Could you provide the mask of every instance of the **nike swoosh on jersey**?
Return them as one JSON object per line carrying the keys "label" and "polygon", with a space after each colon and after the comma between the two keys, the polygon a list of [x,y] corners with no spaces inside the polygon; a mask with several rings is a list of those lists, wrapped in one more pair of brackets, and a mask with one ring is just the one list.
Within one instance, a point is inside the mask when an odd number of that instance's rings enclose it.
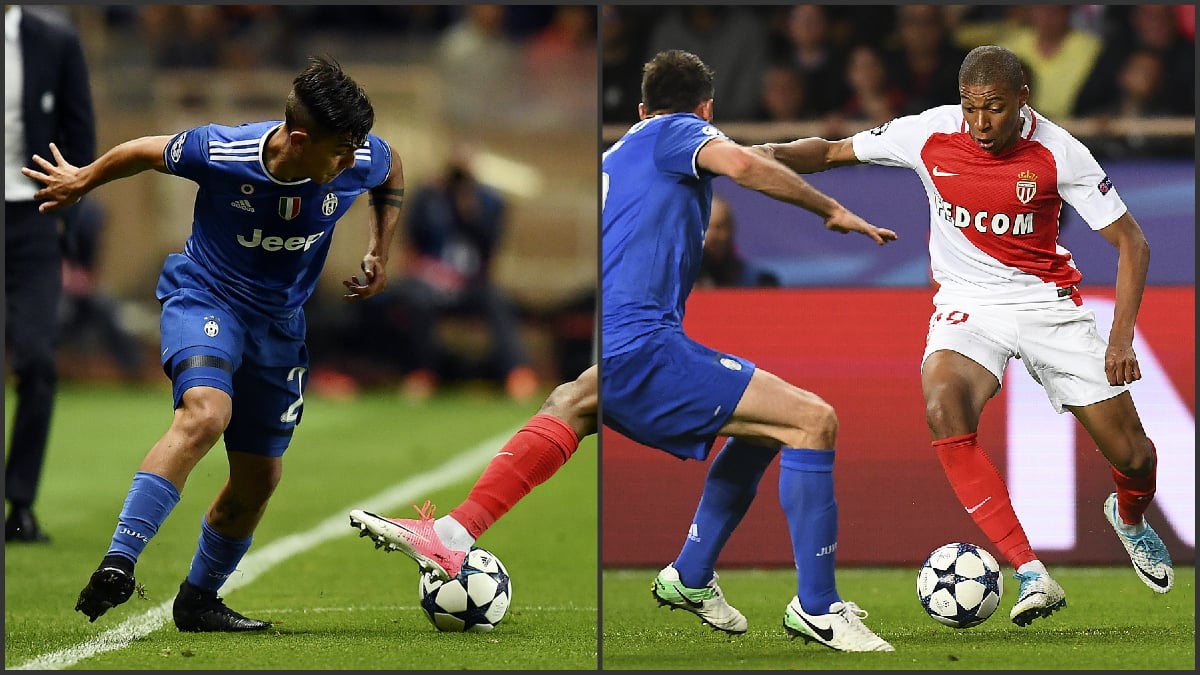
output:
{"label": "nike swoosh on jersey", "polygon": [[957,176],[960,174],[945,171],[941,170],[939,166],[935,165],[932,172],[933,175],[941,177],[948,176]]}

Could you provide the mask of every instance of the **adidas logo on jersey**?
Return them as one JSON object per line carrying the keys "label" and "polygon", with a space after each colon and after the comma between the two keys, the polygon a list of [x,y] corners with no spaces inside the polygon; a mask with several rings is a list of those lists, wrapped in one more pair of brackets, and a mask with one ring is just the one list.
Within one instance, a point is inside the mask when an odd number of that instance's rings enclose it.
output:
{"label": "adidas logo on jersey", "polygon": [[234,200],[230,205],[233,207],[247,212],[254,213],[255,211],[249,200],[245,199]]}

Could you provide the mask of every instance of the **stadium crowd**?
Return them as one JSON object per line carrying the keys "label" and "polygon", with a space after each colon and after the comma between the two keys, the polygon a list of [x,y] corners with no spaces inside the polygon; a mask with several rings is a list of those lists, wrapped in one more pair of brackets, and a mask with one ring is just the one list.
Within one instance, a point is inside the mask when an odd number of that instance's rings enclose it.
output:
{"label": "stadium crowd", "polygon": [[[1116,118],[1186,117],[1195,115],[1194,5],[1025,5],[1003,6],[949,5],[848,6],[800,4],[761,6],[708,5],[666,6],[602,5],[601,10],[602,82],[602,118],[605,124],[625,125],[636,121],[640,68],[659,49],[682,48],[698,55],[715,70],[717,115],[721,122],[817,122],[827,137],[841,137],[863,127],[939,105],[957,103],[956,73],[966,51],[983,43],[1010,48],[1022,61],[1033,92],[1030,105],[1053,120],[1092,118],[1101,123]],[[1095,148],[1097,156],[1193,155],[1194,137],[1112,134]]]}

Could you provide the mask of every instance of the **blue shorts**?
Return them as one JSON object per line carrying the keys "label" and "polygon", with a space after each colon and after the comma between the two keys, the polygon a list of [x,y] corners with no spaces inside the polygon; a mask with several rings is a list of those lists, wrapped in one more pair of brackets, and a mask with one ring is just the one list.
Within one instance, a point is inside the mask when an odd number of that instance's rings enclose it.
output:
{"label": "blue shorts", "polygon": [[179,407],[185,390],[197,386],[211,386],[226,392],[233,400],[232,416],[224,435],[226,450],[275,457],[285,453],[302,412],[309,360],[304,338],[306,327],[302,309],[286,319],[278,319],[225,301],[213,294],[195,289],[177,289],[163,297],[160,328],[162,368],[173,383],[174,407]]}
{"label": "blue shorts", "polygon": [[683,459],[706,459],[718,434],[737,406],[756,367],[752,361],[711,349],[692,340],[680,331],[656,333],[644,340],[633,350],[603,358],[601,366],[601,413],[604,424],[640,443],[663,450]]}

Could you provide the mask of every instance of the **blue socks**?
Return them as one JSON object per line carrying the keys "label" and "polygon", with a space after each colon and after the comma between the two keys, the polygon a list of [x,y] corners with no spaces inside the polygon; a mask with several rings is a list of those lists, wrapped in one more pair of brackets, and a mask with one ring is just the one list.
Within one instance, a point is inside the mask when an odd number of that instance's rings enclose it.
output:
{"label": "blue socks", "polygon": [[784,448],[781,453],[781,471],[779,483],[779,497],[789,525],[797,571],[799,599],[805,612],[818,615],[828,613],[830,604],[841,601],[836,589],[835,572],[835,559],[838,525],[833,476],[834,451]]}
{"label": "blue socks", "polygon": [[[106,559],[116,561],[123,559],[130,561],[130,571],[151,539],[179,501],[181,495],[170,481],[155,474],[138,471],[135,476],[120,515]],[[203,517],[199,544],[187,577],[188,582],[201,589],[215,592],[234,570],[250,546],[252,538],[234,539],[218,533]]]}
{"label": "blue socks", "polygon": [[777,453],[777,449],[753,445],[730,437],[711,464],[696,513],[683,548],[674,564],[684,585],[693,588],[703,587],[712,579],[716,560],[723,547],[754,499],[760,479]]}
{"label": "blue socks", "polygon": [[135,562],[180,499],[180,494],[173,484],[163,477],[145,472],[136,472],[118,521],[107,555],[118,555]]}
{"label": "blue socks", "polygon": [[251,545],[252,537],[238,539],[229,537],[218,532],[208,524],[206,518],[202,516],[201,531],[198,547],[193,559],[187,578],[188,582],[202,590],[216,592],[234,570]]}

